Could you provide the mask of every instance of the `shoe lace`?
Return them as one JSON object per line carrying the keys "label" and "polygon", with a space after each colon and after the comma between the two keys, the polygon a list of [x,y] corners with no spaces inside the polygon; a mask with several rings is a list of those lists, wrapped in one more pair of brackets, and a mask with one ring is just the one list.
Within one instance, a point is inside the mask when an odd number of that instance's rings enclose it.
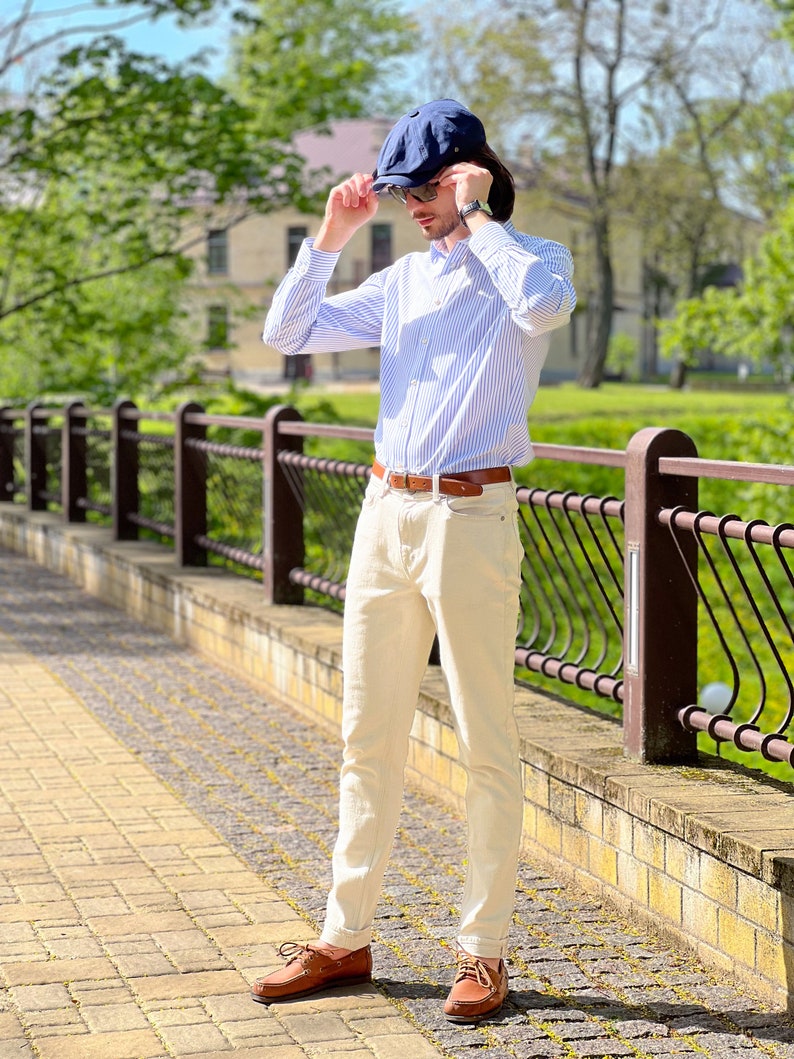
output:
{"label": "shoe lace", "polygon": [[492,989],[493,983],[489,975],[487,966],[476,958],[466,953],[459,952],[457,956],[458,968],[455,983],[461,982],[466,979],[473,979],[482,987],[486,989]]}
{"label": "shoe lace", "polygon": [[280,945],[278,952],[281,957],[287,960],[287,964],[303,958],[304,956],[314,954],[317,950],[308,945],[304,945],[294,942],[285,942]]}

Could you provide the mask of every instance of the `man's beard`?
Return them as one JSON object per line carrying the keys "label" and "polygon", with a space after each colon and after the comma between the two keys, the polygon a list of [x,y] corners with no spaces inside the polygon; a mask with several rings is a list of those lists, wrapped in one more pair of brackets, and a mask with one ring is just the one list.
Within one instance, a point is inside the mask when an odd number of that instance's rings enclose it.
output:
{"label": "man's beard", "polygon": [[424,238],[428,241],[436,242],[444,239],[455,231],[461,224],[459,216],[457,212],[437,216],[434,221],[433,225],[420,229]]}

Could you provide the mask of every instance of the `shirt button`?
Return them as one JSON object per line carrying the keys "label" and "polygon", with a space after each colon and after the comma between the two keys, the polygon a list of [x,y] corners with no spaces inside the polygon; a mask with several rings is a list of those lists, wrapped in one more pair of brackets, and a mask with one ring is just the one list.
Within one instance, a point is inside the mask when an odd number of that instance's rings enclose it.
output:
{"label": "shirt button", "polygon": [[411,386],[414,387],[418,385],[418,380],[414,379],[412,379],[410,383]]}

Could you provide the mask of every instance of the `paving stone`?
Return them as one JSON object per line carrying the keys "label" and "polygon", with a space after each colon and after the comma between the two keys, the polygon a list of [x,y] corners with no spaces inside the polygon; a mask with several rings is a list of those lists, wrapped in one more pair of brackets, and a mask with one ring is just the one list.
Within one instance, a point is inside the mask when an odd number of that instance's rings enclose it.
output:
{"label": "paving stone", "polygon": [[[509,964],[513,991],[500,1017],[475,1028],[452,1027],[440,1010],[453,970],[451,948],[463,879],[465,828],[448,808],[409,789],[376,920],[375,987],[330,993],[271,1008],[250,1003],[247,984],[266,966],[277,966],[280,941],[311,938],[323,913],[336,820],[339,742],[157,633],[148,630],[17,555],[0,564],[0,678],[0,695],[17,702],[12,745],[0,745],[0,971],[30,981],[13,984],[11,1020],[0,1019],[0,1042],[22,1040],[27,1026],[43,1059],[164,1059],[167,1049],[152,1027],[170,1035],[168,1047],[179,1056],[281,1059],[367,1055],[382,1059],[427,1059],[433,1056],[500,1059],[692,1055],[794,1059],[791,1023],[669,946],[661,944],[528,861],[521,865]],[[130,1020],[130,1029],[110,1028],[114,1006]],[[84,964],[84,981],[61,974]],[[70,730],[62,722],[69,710],[77,710]]]}

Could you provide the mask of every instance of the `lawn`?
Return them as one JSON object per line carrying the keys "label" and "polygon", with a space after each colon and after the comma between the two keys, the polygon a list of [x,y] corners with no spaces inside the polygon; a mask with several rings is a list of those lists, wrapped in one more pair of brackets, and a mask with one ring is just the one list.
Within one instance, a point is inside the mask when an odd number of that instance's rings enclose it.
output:
{"label": "lawn", "polygon": [[[633,432],[645,426],[672,426],[698,433],[697,423],[702,420],[720,423],[762,419],[774,420],[785,413],[791,398],[784,392],[774,393],[692,390],[677,391],[662,387],[608,383],[595,390],[583,390],[573,384],[541,387],[530,413],[530,425],[533,439],[575,444],[565,434],[571,430],[580,435],[584,422],[595,436],[589,443],[596,447],[624,447]],[[377,419],[378,403],[377,387],[340,391],[316,387],[297,394],[296,403],[306,418],[310,419],[327,402],[342,422],[373,427]],[[753,459],[752,454],[744,452],[733,457],[739,459]],[[623,438],[618,445],[616,432]],[[703,456],[718,457],[703,451]]]}

